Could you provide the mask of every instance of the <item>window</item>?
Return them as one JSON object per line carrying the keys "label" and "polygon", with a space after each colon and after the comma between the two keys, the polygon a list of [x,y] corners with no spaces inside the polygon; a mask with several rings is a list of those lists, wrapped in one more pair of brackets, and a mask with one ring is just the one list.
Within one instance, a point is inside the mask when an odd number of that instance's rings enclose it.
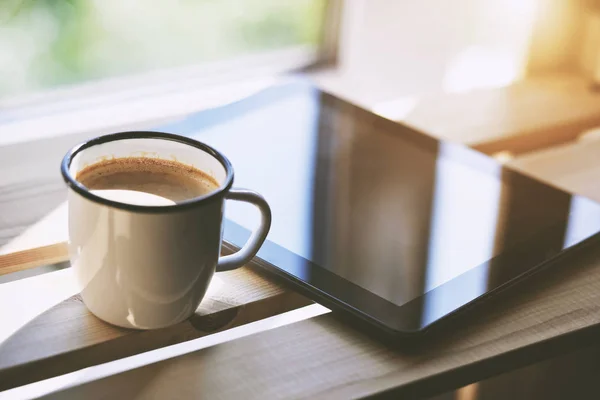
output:
{"label": "window", "polygon": [[[0,98],[108,78],[128,76],[160,70],[176,70],[179,74],[190,72],[180,68],[237,60],[255,60],[251,56],[270,54],[271,65],[275,53],[284,51],[288,60],[291,54],[302,54],[293,65],[297,67],[317,60],[322,39],[327,0],[151,0],[3,0],[0,4]],[[236,62],[236,66],[244,68],[248,62]],[[223,63],[214,69],[223,69]]]}

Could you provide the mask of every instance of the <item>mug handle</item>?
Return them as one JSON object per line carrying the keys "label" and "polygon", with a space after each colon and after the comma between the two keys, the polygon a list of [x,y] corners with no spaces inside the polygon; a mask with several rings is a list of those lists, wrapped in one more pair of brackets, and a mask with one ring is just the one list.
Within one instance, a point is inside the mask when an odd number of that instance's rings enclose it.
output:
{"label": "mug handle", "polygon": [[216,268],[216,272],[220,272],[232,270],[240,267],[248,263],[256,254],[265,240],[270,228],[271,222],[271,210],[265,199],[259,194],[250,190],[240,189],[231,189],[225,197],[230,200],[247,202],[257,207],[261,215],[261,220],[257,229],[253,231],[250,237],[243,247],[238,251],[230,255],[220,257]]}

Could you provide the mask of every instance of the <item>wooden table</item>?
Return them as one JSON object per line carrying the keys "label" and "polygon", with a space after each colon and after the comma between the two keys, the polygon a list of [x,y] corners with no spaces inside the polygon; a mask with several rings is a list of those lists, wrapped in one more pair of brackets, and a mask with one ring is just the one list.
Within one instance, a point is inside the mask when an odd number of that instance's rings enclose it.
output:
{"label": "wooden table", "polygon": [[[32,170],[30,160],[54,166],[68,147],[82,139],[82,133],[62,137],[0,147],[0,158],[4,172],[0,177],[0,255],[0,305],[0,388],[2,396],[65,398],[348,398],[379,394],[404,395],[428,395],[455,388],[501,372],[597,343],[600,318],[600,250],[593,250],[564,259],[564,266],[531,283],[526,291],[508,291],[491,304],[463,318],[460,329],[451,330],[422,349],[411,351],[394,349],[347,324],[250,265],[236,271],[218,274],[204,302],[190,320],[169,328],[153,331],[133,331],[110,326],[90,315],[77,295],[70,268],[40,267],[66,260],[64,190],[56,169]],[[528,142],[525,153],[508,161],[511,165],[547,181],[599,200],[600,142],[593,139],[546,148]],[[23,274],[42,268],[56,270],[24,278]],[[569,116],[551,122],[559,127],[574,119]],[[600,116],[600,95],[596,95],[596,114]],[[491,110],[490,121],[498,120],[497,110]],[[497,131],[492,139],[497,143]]]}

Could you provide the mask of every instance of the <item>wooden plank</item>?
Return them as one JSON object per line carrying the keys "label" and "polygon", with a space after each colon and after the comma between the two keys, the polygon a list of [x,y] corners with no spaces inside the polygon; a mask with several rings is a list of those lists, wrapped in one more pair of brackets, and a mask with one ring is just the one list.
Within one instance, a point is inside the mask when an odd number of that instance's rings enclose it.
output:
{"label": "wooden plank", "polygon": [[[69,270],[50,273],[39,277],[25,279],[0,286],[1,304],[14,304],[0,310],[0,389],[6,388],[174,343],[191,339],[310,304],[308,300],[292,292],[287,292],[279,285],[250,269],[245,268],[232,273],[220,274],[214,279],[211,288],[221,282],[221,288],[205,299],[194,317],[182,324],[163,330],[148,332],[129,331],[108,326],[89,314],[79,298]],[[70,146],[106,131],[101,129],[79,129],[68,135],[43,139],[28,143],[13,143],[0,147],[0,215],[0,275],[66,259],[66,208],[64,202],[66,190],[59,173],[59,162]],[[26,301],[17,301],[25,292],[29,296]]]}
{"label": "wooden plank", "polygon": [[[0,285],[0,303],[18,305],[0,308],[0,320],[4,321],[0,328],[0,390],[2,390],[154,349],[189,340],[278,314],[310,304],[309,300],[275,283],[250,265],[238,270],[215,275],[205,298],[194,316],[186,321],[168,328],[150,331],[129,330],[108,325],[90,314],[78,295],[71,269],[51,273]],[[27,296],[22,302],[17,299]]]}
{"label": "wooden plank", "polygon": [[[275,315],[310,304],[309,300],[284,288],[250,266],[236,271],[216,275],[205,298],[195,316],[185,322],[169,328],[156,331],[135,331],[110,326],[90,314],[77,294],[77,290],[72,271],[64,270],[0,285],[0,304],[13,304],[13,306],[0,308],[0,366],[0,390],[6,389],[104,362],[113,360],[196,338]],[[66,225],[67,221],[66,205],[62,204],[5,246],[0,249],[0,274],[68,259],[66,242],[50,244],[53,240],[65,240],[67,235]],[[29,294],[27,301],[15,302],[24,292]]]}
{"label": "wooden plank", "polygon": [[28,228],[18,236],[0,248],[0,275],[6,274],[45,265],[60,263],[68,260],[68,249],[67,245],[68,235],[67,228],[68,224],[67,205],[65,201],[58,207]]}
{"label": "wooden plank", "polygon": [[43,265],[59,263],[68,260],[68,250],[66,241],[49,245],[2,255],[0,255],[0,275],[6,274]]}
{"label": "wooden plank", "polygon": [[[594,248],[582,252],[569,254],[550,270],[531,279],[524,290],[508,290],[493,301],[458,320],[452,328],[438,333],[418,351],[398,350],[342,323],[332,315],[326,315],[132,370],[53,393],[47,398],[92,398],[121,397],[150,399],[202,397],[213,398],[345,398],[367,396],[392,390],[395,397],[405,395],[424,395],[440,390],[444,390],[558,354],[589,343],[596,343],[600,329],[600,249]],[[600,198],[596,183],[600,174],[597,157],[600,146],[600,141],[573,144],[531,154],[509,163],[532,174],[592,197]]]}
{"label": "wooden plank", "polygon": [[[507,151],[517,154],[531,151],[573,140],[584,131],[600,125],[600,92],[592,90],[589,80],[577,75],[554,74],[525,80],[503,88],[488,89],[456,94],[442,94],[418,98],[413,109],[400,119],[413,126],[437,137],[464,143],[488,154]],[[394,117],[393,106],[388,115]]]}
{"label": "wooden plank", "polygon": [[[600,323],[600,251],[575,259],[531,282],[526,290],[506,292],[493,303],[476,310],[466,318],[418,352],[404,352],[390,347],[338,321],[330,314],[199,351],[58,392],[48,398],[101,398],[178,399],[199,397],[227,399],[282,398],[353,398],[370,395],[392,389],[399,391],[394,396],[426,394],[434,388],[445,388],[450,380],[454,386],[480,377],[482,373],[501,372],[534,361],[541,354],[548,357],[561,346],[556,342],[546,342]],[[546,343],[542,350],[529,347],[538,343]]]}
{"label": "wooden plank", "polygon": [[527,173],[543,181],[548,182],[571,192],[585,195],[600,202],[600,139],[591,139],[554,147],[524,155],[508,162],[507,165]]}

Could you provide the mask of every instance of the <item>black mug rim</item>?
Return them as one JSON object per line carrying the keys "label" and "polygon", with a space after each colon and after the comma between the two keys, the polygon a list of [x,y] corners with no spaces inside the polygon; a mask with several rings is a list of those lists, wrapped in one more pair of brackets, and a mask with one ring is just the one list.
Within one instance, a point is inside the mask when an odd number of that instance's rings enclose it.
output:
{"label": "black mug rim", "polygon": [[[179,211],[200,206],[218,199],[223,199],[233,185],[234,174],[232,164],[221,152],[206,144],[188,137],[169,133],[150,131],[128,131],[102,135],[79,144],[70,149],[64,157],[61,163],[61,173],[67,186],[78,194],[91,201],[110,207],[127,211],[147,213],[161,213]],[[180,202],[172,205],[158,206],[149,206],[130,204],[107,199],[92,193],[70,173],[70,166],[74,157],[80,152],[96,145],[125,139],[159,139],[173,141],[188,145],[203,151],[217,159],[225,169],[226,173],[225,181],[220,185],[218,189],[205,195]]]}

